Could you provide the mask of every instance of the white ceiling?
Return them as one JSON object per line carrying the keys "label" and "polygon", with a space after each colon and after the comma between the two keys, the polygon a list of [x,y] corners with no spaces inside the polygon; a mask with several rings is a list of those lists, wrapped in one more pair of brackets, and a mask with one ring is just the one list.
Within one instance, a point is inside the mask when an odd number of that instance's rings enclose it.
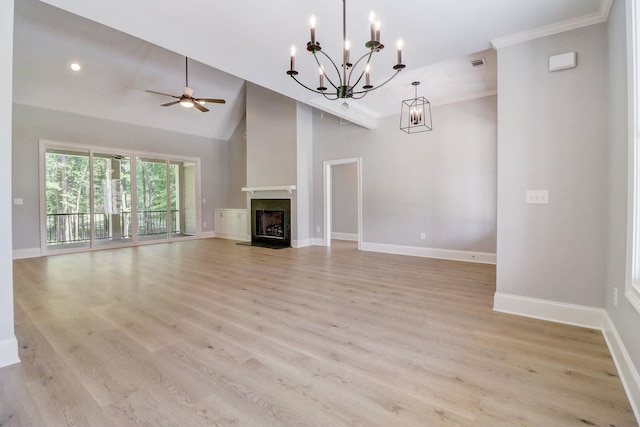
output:
{"label": "white ceiling", "polygon": [[[363,54],[368,31],[368,14],[373,9],[381,22],[381,39],[387,47],[373,58],[372,81],[375,85],[391,75],[396,60],[395,41],[400,37],[404,40],[403,61],[407,66],[394,80],[360,100],[349,100],[350,109],[344,112],[340,107],[341,101],[327,101],[293,82],[285,73],[289,65],[289,47],[295,43],[298,49],[296,63],[300,79],[315,87],[317,83],[317,66],[303,47],[309,39],[308,18],[313,12],[317,18],[317,38],[330,56],[340,55],[342,32],[342,2],[335,0],[314,3],[290,0],[255,1],[157,0],[16,0],[14,51],[14,102],[227,140],[245,111],[244,79],[367,127],[375,127],[377,118],[398,112],[402,100],[413,96],[412,81],[421,81],[418,94],[438,104],[486,95],[496,91],[496,56],[491,44],[499,46],[606,20],[611,0],[411,0],[393,2],[382,0],[348,0],[347,5],[348,38],[352,41],[352,57]],[[190,56],[189,82],[197,97],[225,98],[228,104],[207,106],[211,111],[207,113],[175,106],[164,108],[159,105],[172,99],[147,93],[146,89],[180,95],[184,84],[184,56]],[[468,60],[485,56],[487,67],[473,69]],[[79,73],[72,73],[67,66],[75,60],[84,66]]]}

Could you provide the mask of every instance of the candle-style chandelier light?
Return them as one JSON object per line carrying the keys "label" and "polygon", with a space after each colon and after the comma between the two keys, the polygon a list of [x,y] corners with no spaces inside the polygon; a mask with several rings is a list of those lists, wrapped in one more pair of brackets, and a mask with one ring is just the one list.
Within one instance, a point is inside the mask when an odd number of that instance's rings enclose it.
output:
{"label": "candle-style chandelier light", "polygon": [[[394,73],[382,83],[376,86],[371,84],[371,61],[373,54],[382,50],[384,46],[380,41],[380,23],[372,12],[369,17],[370,23],[370,40],[364,44],[368,51],[353,63],[350,62],[350,44],[346,32],[346,0],[342,0],[343,6],[343,53],[340,66],[325,53],[316,39],[315,29],[316,21],[313,14],[310,19],[310,40],[306,46],[307,51],[312,53],[318,66],[319,74],[319,86],[315,89],[301,82],[296,76],[299,74],[295,67],[295,61],[296,49],[294,44],[291,48],[290,68],[287,72],[297,83],[309,90],[322,95],[326,98],[332,100],[350,98],[359,99],[363,97],[369,92],[383,86],[396,76],[400,71],[406,67],[402,62],[402,40],[398,40],[397,53],[397,62],[393,67]],[[322,63],[327,61],[321,61],[317,54],[321,54],[329,61],[328,68],[334,68],[336,76],[332,77],[333,71],[329,75]],[[359,86],[363,79],[365,84]]]}

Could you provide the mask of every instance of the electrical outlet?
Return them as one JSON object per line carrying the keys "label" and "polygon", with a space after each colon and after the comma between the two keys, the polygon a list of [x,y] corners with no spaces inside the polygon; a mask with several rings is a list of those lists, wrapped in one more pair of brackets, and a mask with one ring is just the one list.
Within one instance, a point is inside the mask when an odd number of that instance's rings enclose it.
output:
{"label": "electrical outlet", "polygon": [[426,238],[426,233],[422,232],[421,234],[420,232],[420,238],[421,240],[425,240]]}
{"label": "electrical outlet", "polygon": [[526,204],[548,204],[549,200],[548,191],[546,190],[526,190]]}
{"label": "electrical outlet", "polygon": [[203,228],[206,228],[207,227],[207,223],[205,222],[203,222]]}
{"label": "electrical outlet", "polygon": [[615,307],[619,306],[618,305],[618,291],[617,287],[614,287],[613,298],[613,302]]}

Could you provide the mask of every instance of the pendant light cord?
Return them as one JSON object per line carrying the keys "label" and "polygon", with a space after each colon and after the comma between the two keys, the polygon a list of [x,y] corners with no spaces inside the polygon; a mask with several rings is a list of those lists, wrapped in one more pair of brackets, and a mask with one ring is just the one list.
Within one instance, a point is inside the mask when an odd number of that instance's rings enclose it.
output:
{"label": "pendant light cord", "polygon": [[185,57],[185,86],[188,87],[188,57]]}
{"label": "pendant light cord", "polygon": [[346,42],[347,38],[346,29],[346,0],[343,0],[343,47],[342,45],[343,51],[343,85],[347,85],[347,66],[345,58]]}

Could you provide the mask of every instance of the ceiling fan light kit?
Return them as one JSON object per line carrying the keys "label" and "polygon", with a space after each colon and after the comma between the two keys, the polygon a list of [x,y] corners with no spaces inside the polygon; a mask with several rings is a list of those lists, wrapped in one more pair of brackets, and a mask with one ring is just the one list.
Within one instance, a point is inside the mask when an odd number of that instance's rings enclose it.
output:
{"label": "ceiling fan light kit", "polygon": [[[342,0],[343,6],[343,38],[342,42],[343,50],[341,67],[323,51],[319,43],[316,39],[316,18],[312,15],[310,21],[310,40],[306,45],[306,50],[312,54],[318,66],[319,78],[319,86],[315,89],[303,83],[296,76],[300,73],[296,70],[295,63],[296,47],[291,47],[290,68],[286,73],[299,84],[310,91],[321,94],[326,98],[332,100],[349,98],[358,99],[363,97],[369,92],[383,86],[396,76],[400,71],[406,67],[402,62],[402,52],[403,42],[399,39],[397,49],[397,62],[392,68],[395,72],[386,80],[377,86],[371,85],[371,61],[373,54],[381,51],[385,47],[380,41],[380,23],[372,12],[369,17],[370,23],[370,40],[364,44],[368,51],[353,63],[351,63],[351,46],[346,33],[346,0]],[[327,76],[327,69],[332,69],[336,72],[333,77]],[[325,87],[325,81],[331,88]],[[328,66],[324,66],[321,62],[325,62]],[[323,59],[319,58],[320,53]],[[362,86],[358,87],[362,82]]]}
{"label": "ceiling fan light kit", "polygon": [[192,108],[194,105],[193,101],[190,99],[181,99],[179,102],[181,105],[182,106],[186,108]]}
{"label": "ceiling fan light kit", "polygon": [[207,103],[214,103],[223,104],[227,101],[223,99],[207,98],[197,98],[193,96],[194,92],[193,88],[189,87],[188,82],[188,58],[185,56],[185,85],[183,89],[183,94],[179,96],[164,93],[150,90],[145,90],[147,92],[175,98],[176,100],[160,105],[166,107],[179,104],[186,108],[191,108],[195,106],[199,111],[206,112],[210,111],[203,105]]}

